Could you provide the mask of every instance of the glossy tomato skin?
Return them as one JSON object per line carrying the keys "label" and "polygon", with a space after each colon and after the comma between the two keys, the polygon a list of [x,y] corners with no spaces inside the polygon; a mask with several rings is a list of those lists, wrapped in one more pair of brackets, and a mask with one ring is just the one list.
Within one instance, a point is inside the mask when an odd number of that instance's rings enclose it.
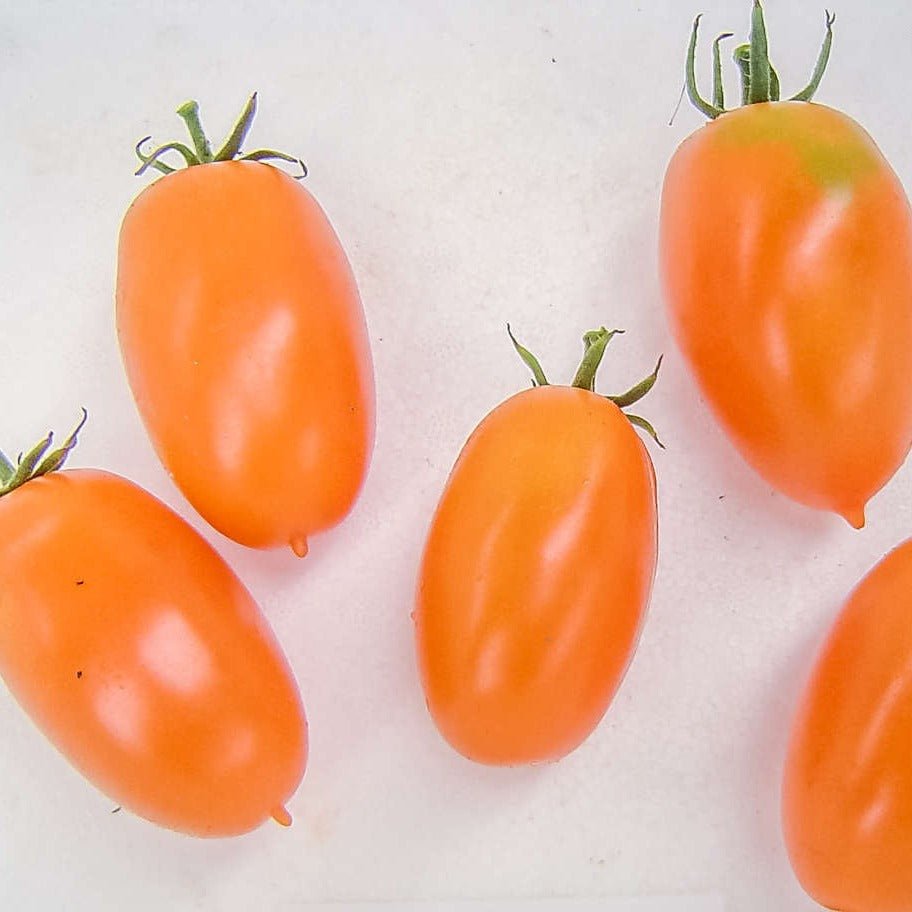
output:
{"label": "glossy tomato skin", "polygon": [[654,473],[647,450],[621,411],[606,399],[579,388],[548,386],[521,392],[500,405],[473,432],[452,471],[430,529],[421,566],[414,619],[420,672],[429,710],[445,739],[465,757],[488,764],[514,765],[559,759],[588,737],[606,711],[633,654],[646,609],[656,564],[657,516]]}
{"label": "glossy tomato skin", "polygon": [[162,461],[194,508],[217,529],[239,543],[260,548],[288,545],[303,551],[308,536],[337,524],[351,509],[366,475],[374,438],[374,388],[370,351],[360,299],[346,256],[329,222],[314,198],[289,175],[263,163],[231,161],[192,167],[157,180],[137,198],[125,216],[120,235],[117,286],[117,327],[126,370],[142,418]]}
{"label": "glossy tomato skin", "polygon": [[912,731],[912,539],[888,554],[860,583],[843,608],[817,660],[796,717],[786,761],[783,790],[783,821],[786,843],[795,872],[808,893],[825,907],[846,912],[908,912],[912,907],[912,766],[910,759]]}
{"label": "glossy tomato skin", "polygon": [[13,695],[42,731],[83,774],[115,802],[160,825],[197,836],[229,836],[249,831],[270,817],[287,818],[283,806],[301,782],[307,755],[307,725],[297,686],[282,653],[254,600],[214,550],[184,521],[145,491],[118,476],[91,470],[62,471],[29,482],[0,501],[0,673]]}
{"label": "glossy tomato skin", "polygon": [[744,458],[771,484],[802,504],[843,514],[854,526],[862,526],[864,505],[900,467],[912,444],[912,386],[906,381],[912,357],[912,215],[902,185],[870,137],[850,117],[823,106],[802,101],[751,105],[727,113],[700,129],[680,146],[668,168],[662,198],[660,256],[671,326],[705,397]]}

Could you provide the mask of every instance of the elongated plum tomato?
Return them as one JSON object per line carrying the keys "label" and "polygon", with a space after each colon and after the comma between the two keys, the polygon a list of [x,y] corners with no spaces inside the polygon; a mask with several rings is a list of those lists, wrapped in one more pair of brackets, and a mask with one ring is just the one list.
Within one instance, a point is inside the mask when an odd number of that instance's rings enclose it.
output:
{"label": "elongated plum tomato", "polygon": [[261,549],[289,544],[300,557],[306,553],[308,536],[337,524],[351,509],[366,474],[374,437],[374,391],[370,352],[359,295],[343,249],[318,203],[294,178],[263,161],[286,155],[262,149],[235,160],[256,108],[254,95],[228,141],[213,155],[200,126],[197,106],[192,101],[179,110],[190,128],[196,150],[172,143],[141,157],[145,169],[170,169],[159,156],[179,148],[190,167],[165,175],[141,193],[127,212],[120,234],[117,282],[117,328],[127,374],[140,412],[161,460],[192,505],[216,529],[240,543]]}
{"label": "elongated plum tomato", "polygon": [[75,440],[75,435],[48,457],[49,437],[15,467],[0,458],[0,673],[15,698],[56,747],[92,782],[115,802],[162,826],[197,836],[228,836],[247,832],[272,816],[283,825],[291,822],[284,805],[303,777],[307,753],[307,726],[297,686],[280,648],[252,597],[214,550],[183,520],[145,491],[119,476],[96,470],[57,471]]}
{"label": "elongated plum tomato", "polygon": [[471,435],[453,469],[431,525],[421,567],[414,615],[418,660],[428,707],[442,735],[465,757],[488,764],[514,765],[559,759],[587,738],[604,714],[631,659],[646,610],[656,564],[657,520],[655,479],[651,459],[631,423],[655,433],[645,420],[621,411],[650,391],[658,371],[614,401],[593,392],[595,373],[611,334],[603,329],[585,335],[586,353],[572,386],[550,386],[536,359],[516,342],[517,349],[533,370],[536,387],[511,397],[487,416]]}
{"label": "elongated plum tomato", "polygon": [[849,597],[823,647],[799,707],[786,760],[783,789],[783,821],[786,844],[794,870],[807,892],[825,907],[842,912],[908,912],[912,907],[912,764],[909,759],[912,734],[912,543],[910,539],[891,552],[870,572]]}
{"label": "elongated plum tomato", "polygon": [[793,100],[779,101],[779,81],[769,63],[762,8],[754,5],[752,43],[735,51],[746,79],[744,107],[724,113],[717,40],[714,104],[701,100],[693,76],[696,22],[688,58],[688,87],[697,106],[713,120],[681,144],[668,167],[662,196],[660,256],[671,326],[703,394],[742,456],[773,486],[802,504],[839,513],[858,529],[864,524],[864,506],[903,463],[912,442],[912,385],[907,381],[912,357],[912,213],[901,183],[868,134],[846,114],[809,102],[822,76],[831,48],[833,17],[827,17],[827,36],[811,84]]}

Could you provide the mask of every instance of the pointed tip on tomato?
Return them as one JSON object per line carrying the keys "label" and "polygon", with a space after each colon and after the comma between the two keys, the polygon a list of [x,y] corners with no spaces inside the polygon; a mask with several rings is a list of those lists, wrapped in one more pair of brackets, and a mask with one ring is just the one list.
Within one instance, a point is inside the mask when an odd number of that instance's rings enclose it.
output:
{"label": "pointed tip on tomato", "polygon": [[284,827],[290,827],[292,824],[292,817],[288,810],[283,806],[279,806],[271,811],[271,817],[275,822]]}
{"label": "pointed tip on tomato", "polygon": [[854,508],[849,508],[838,511],[849,524],[853,528],[858,530],[862,529],[865,525],[866,520],[864,510],[864,505]]}
{"label": "pointed tip on tomato", "polygon": [[308,552],[308,545],[307,538],[303,535],[295,535],[290,542],[290,546],[294,554],[299,558],[304,558]]}

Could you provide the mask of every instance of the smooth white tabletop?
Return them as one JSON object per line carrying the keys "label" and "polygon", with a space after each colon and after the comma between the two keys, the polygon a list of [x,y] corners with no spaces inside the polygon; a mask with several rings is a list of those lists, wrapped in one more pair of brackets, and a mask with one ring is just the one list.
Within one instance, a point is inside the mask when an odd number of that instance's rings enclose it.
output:
{"label": "smooth white tabletop", "polygon": [[[330,2],[175,0],[79,3],[1,0],[0,7],[0,195],[2,444],[14,451],[52,428],[65,431],[85,404],[92,416],[72,465],[107,467],[138,481],[189,518],[235,567],[274,624],[299,679],[311,725],[311,759],[288,830],[272,825],[233,841],[194,841],[119,812],[60,757],[0,688],[0,908],[12,910],[291,910],[303,903],[565,897],[618,898],[618,910],[689,912],[813,910],[790,872],[778,826],[778,789],[790,715],[820,638],[850,588],[882,554],[912,531],[912,466],[906,466],[870,506],[865,531],[785,501],[745,467],[710,416],[669,337],[656,268],[657,211],[664,168],[675,147],[702,119],[686,102],[670,128],[693,13],[706,12],[700,71],[707,76],[710,38],[729,27],[747,35],[748,0],[588,2]],[[347,249],[364,297],[378,380],[379,435],[369,480],[355,512],[339,529],[314,541],[307,560],[243,550],[211,531],[188,507],[156,461],[125,383],[114,332],[112,299],[118,226],[128,203],[150,178],[134,178],[133,142],[149,132],[164,140],[181,134],[176,105],[195,96],[211,135],[221,139],[252,89],[260,90],[260,111],[250,141],[299,153],[311,167],[306,186],[322,201]],[[647,373],[659,352],[667,353],[661,380],[642,408],[669,446],[654,454],[660,495],[660,562],[648,623],[626,681],[600,727],[578,751],[558,764],[535,769],[490,769],[468,763],[444,744],[427,716],[416,673],[410,618],[417,561],[431,511],[466,434],[491,408],[529,381],[504,332],[507,319],[555,378],[572,376],[584,331],[604,323],[628,330],[611,344],[599,388],[614,392]],[[833,61],[818,98],[860,119],[907,183],[912,179],[912,139],[906,70],[912,11],[908,4],[839,0]],[[823,0],[768,0],[772,52],[786,89],[806,83],[823,36]]]}

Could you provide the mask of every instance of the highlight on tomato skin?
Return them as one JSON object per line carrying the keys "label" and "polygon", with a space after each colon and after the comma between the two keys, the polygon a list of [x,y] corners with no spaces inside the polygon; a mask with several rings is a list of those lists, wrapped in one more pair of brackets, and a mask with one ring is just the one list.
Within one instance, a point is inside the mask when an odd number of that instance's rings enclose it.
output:
{"label": "highlight on tomato skin", "polygon": [[686,65],[687,94],[709,122],[685,139],[672,157],[664,180],[660,221],[660,263],[669,324],[703,396],[740,455],[772,486],[801,504],[842,515],[854,528],[864,527],[866,503],[893,477],[912,447],[912,386],[908,382],[908,366],[912,361],[912,211],[900,180],[865,129],[845,114],[812,101],[825,72],[833,42],[835,17],[827,13],[824,43],[807,87],[787,98],[771,60],[762,4],[753,2],[751,40],[733,53],[743,79],[741,108],[725,108],[720,47],[729,32],[715,40],[712,102],[702,97],[694,75],[699,19],[694,22]]}
{"label": "highlight on tomato skin", "polygon": [[292,820],[286,807],[305,774],[308,746],[307,722],[297,684],[280,647],[255,601],[221,558],[185,521],[137,485],[111,473],[88,469],[61,470],[76,439],[76,432],[54,451],[50,435],[14,464],[0,454],[0,638],[0,675],[14,698],[59,751],[113,802],[158,825],[197,837],[222,837],[243,834],[272,819],[287,827]]}
{"label": "highlight on tomato skin", "polygon": [[516,394],[493,410],[474,431],[455,464],[432,521],[422,557],[413,616],[420,675],[430,715],[449,745],[471,760],[493,765],[515,765],[557,760],[576,748],[594,729],[608,707],[632,657],[645,615],[656,566],[657,520],[655,477],[650,457],[634,426],[655,437],[655,431],[644,418],[623,411],[650,391],[660,368],[621,396],[605,397],[594,392],[595,372],[613,333],[602,328],[584,336],[584,358],[571,386],[550,385],[536,357],[513,339],[517,351],[533,372],[535,388]]}
{"label": "highlight on tomato skin", "polygon": [[850,912],[904,912],[912,907],[912,869],[908,863],[912,834],[912,765],[908,762],[912,728],[912,540],[907,540],[884,557],[850,594],[830,630],[815,661],[795,715],[786,756],[782,788],[782,824],[786,847],[797,878],[811,897],[825,907]]}
{"label": "highlight on tomato skin", "polygon": [[[124,217],[119,238],[116,299],[117,332],[126,372],[139,411],[157,453],[182,493],[207,522],[234,541],[252,548],[286,548],[303,558],[311,537],[340,523],[352,509],[366,480],[375,435],[375,393],[371,353],[359,290],[344,250],[324,210],[300,182],[307,170],[297,158],[271,149],[242,149],[257,107],[254,94],[224,145],[215,151],[204,134],[196,102],[189,102],[177,111],[188,126],[193,146],[172,142],[146,152],[146,139],[138,143],[139,173],[158,171],[164,174],[139,194]],[[294,176],[273,165],[275,161],[295,165]]]}

